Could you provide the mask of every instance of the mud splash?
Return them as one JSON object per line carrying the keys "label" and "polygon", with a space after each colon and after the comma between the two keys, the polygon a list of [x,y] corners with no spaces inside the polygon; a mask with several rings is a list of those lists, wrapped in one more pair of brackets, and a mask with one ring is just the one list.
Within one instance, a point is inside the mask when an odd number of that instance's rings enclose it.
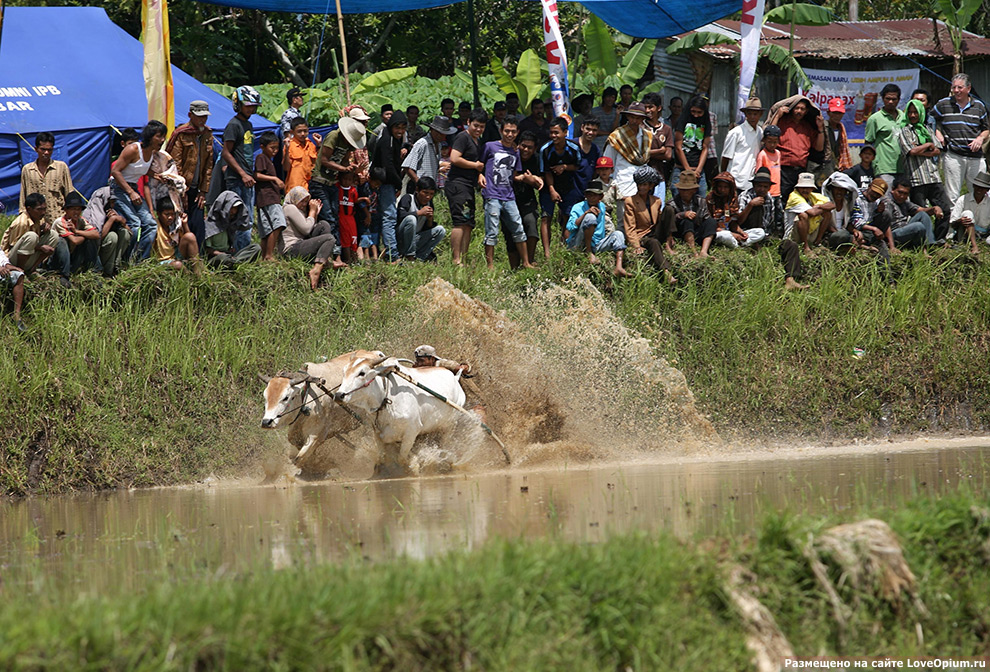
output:
{"label": "mud splash", "polygon": [[509,299],[505,313],[465,294],[438,277],[421,288],[420,293],[437,350],[472,363],[479,374],[475,380],[483,392],[488,421],[509,444],[515,464],[555,461],[584,461],[675,449],[683,451],[720,442],[710,422],[699,411],[683,374],[652,349],[648,341],[627,329],[610,309],[601,293],[585,278],[531,288],[525,294]]}

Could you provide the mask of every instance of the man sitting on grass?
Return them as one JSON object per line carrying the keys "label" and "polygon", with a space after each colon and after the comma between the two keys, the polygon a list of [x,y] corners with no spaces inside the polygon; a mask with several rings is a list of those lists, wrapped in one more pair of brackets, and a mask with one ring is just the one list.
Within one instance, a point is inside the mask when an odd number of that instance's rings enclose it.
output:
{"label": "man sitting on grass", "polygon": [[69,278],[72,273],[86,270],[95,265],[99,248],[100,232],[81,217],[86,203],[81,194],[73,190],[64,199],[64,215],[53,224],[53,228],[59,237],[53,257],[49,262],[49,266],[60,273],[60,282],[67,288],[71,286]]}
{"label": "man sitting on grass", "polygon": [[822,242],[823,236],[832,229],[832,212],[836,206],[827,197],[817,190],[813,173],[800,173],[794,189],[789,195],[786,206],[787,214],[784,237],[793,239],[800,244],[805,254],[812,254],[812,247]]}
{"label": "man sitting on grass", "polygon": [[20,332],[25,332],[26,328],[21,319],[21,312],[24,296],[24,280],[25,274],[20,268],[11,264],[9,259],[4,252],[0,249],[0,282],[11,285],[12,289],[14,304],[13,318],[17,327]]}
{"label": "man sitting on grass", "polygon": [[237,234],[244,231],[250,232],[252,224],[243,201],[237,193],[228,190],[221,193],[211,207],[207,217],[205,227],[206,239],[204,245],[207,262],[211,266],[230,269],[240,264],[253,261],[260,257],[262,251],[260,245],[252,243],[239,250],[234,250],[234,241]]}
{"label": "man sitting on grass", "polygon": [[[699,182],[693,171],[681,171],[677,182],[673,186],[676,190],[675,195],[667,203],[661,215],[663,222],[662,230],[667,232],[667,252],[674,253],[673,241],[675,236],[681,239],[688,245],[695,256],[705,258],[709,256],[708,251],[716,233],[716,222],[709,214],[706,200],[699,195]],[[696,251],[695,242],[700,236],[701,240],[700,251]]]}
{"label": "man sitting on grass", "polygon": [[0,239],[0,250],[10,257],[11,262],[29,276],[45,261],[53,254],[59,238],[46,219],[47,205],[45,197],[39,193],[31,193],[24,198],[24,210],[11,223]]}
{"label": "man sitting on grass", "polygon": [[628,277],[629,273],[623,267],[623,252],[626,247],[624,234],[617,230],[608,235],[605,229],[605,213],[601,203],[604,192],[604,186],[601,181],[596,179],[591,181],[584,192],[584,200],[572,206],[566,228],[568,235],[566,242],[568,249],[587,251],[591,264],[599,264],[596,252],[612,251],[616,253],[616,260],[613,272],[616,276]]}
{"label": "man sitting on grass", "polygon": [[990,174],[982,170],[972,182],[968,193],[959,197],[953,207],[950,216],[950,225],[958,231],[957,240],[965,240],[969,242],[971,254],[979,254],[979,248],[976,242],[978,238],[986,238],[990,232],[990,200],[986,197],[990,189]]}
{"label": "man sitting on grass", "polygon": [[422,177],[417,181],[415,194],[404,194],[399,200],[397,206],[398,219],[397,242],[400,258],[410,261],[436,261],[434,249],[443,239],[446,233],[442,225],[437,224],[434,218],[433,199],[437,190],[436,182],[431,177]]}

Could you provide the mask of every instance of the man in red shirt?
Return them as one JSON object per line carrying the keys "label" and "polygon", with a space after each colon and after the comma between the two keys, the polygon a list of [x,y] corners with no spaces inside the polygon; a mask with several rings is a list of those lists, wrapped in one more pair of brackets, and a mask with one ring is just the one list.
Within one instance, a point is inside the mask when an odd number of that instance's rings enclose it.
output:
{"label": "man in red shirt", "polygon": [[778,102],[772,106],[768,123],[779,127],[781,131],[779,149],[781,156],[781,196],[784,203],[794,188],[799,174],[809,170],[809,161],[820,165],[824,160],[824,120],[818,108],[807,98],[801,95],[796,95]]}

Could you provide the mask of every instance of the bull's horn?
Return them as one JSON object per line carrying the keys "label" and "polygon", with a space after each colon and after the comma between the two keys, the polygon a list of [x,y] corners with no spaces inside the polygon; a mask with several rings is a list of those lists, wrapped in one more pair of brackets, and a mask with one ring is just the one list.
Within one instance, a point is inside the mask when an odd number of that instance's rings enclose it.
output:
{"label": "bull's horn", "polygon": [[369,368],[374,368],[378,366],[388,359],[390,358],[386,355],[381,356],[376,358],[368,363]]}

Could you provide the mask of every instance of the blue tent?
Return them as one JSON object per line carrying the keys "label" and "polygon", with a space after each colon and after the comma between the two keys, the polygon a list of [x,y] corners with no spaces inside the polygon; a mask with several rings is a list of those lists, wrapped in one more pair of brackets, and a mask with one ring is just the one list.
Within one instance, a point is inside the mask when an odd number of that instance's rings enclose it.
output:
{"label": "blue tent", "polygon": [[[742,10],[742,3],[738,0],[654,0],[579,0],[581,4],[609,25],[630,36],[645,38],[663,38],[689,31]],[[219,5],[282,12],[323,14],[335,12],[335,3],[324,0],[199,0]],[[377,13],[433,8],[449,5],[464,0],[341,0],[341,11],[346,14]]]}
{"label": "blue tent", "polygon": [[[108,181],[114,128],[141,127],[148,121],[143,75],[143,48],[141,43],[111,21],[102,7],[9,7],[5,10],[0,55],[0,201],[8,213],[17,211],[21,167],[37,158],[32,146],[36,132],[49,131],[56,135],[55,158],[68,162],[75,187],[86,197]],[[190,101],[200,99],[208,102],[213,113],[210,126],[222,130],[233,113],[230,101],[173,66],[176,124],[184,122]],[[276,125],[257,115],[251,120],[257,131],[273,129]],[[58,38],[42,40],[41,33]]]}

